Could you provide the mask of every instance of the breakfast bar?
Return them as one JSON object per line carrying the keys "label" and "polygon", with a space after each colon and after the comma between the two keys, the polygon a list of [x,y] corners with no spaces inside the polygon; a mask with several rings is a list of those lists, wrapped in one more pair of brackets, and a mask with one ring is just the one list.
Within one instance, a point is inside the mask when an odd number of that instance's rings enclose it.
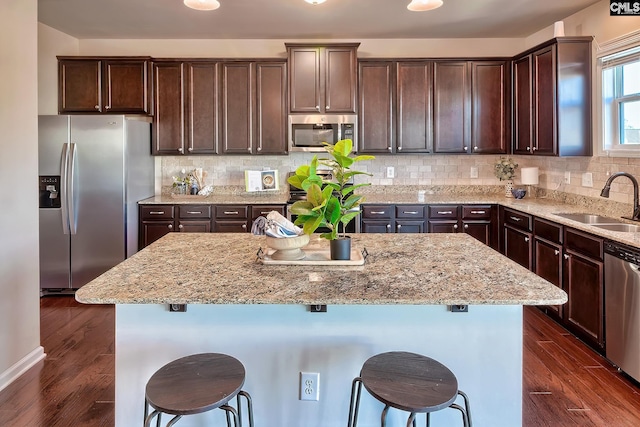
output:
{"label": "breakfast bar", "polygon": [[[144,385],[153,372],[166,363],[181,356],[202,352],[219,352],[234,356],[244,364],[248,376],[243,388],[253,395],[256,424],[265,427],[341,427],[346,425],[351,382],[366,359],[383,351],[401,350],[423,354],[444,363],[456,374],[460,386],[471,398],[474,426],[521,426],[522,406],[522,305],[562,305],[567,299],[565,292],[466,234],[353,234],[353,246],[367,255],[363,266],[263,265],[257,254],[260,248],[266,250],[265,237],[239,233],[170,233],[78,290],[75,299],[86,304],[116,304],[116,427],[141,425],[143,413]],[[300,372],[320,373],[319,401],[299,401]],[[363,394],[358,427],[379,426],[380,403]],[[223,415],[214,412],[182,418],[181,426],[224,425]],[[447,409],[433,414],[432,425],[459,425],[459,414]],[[388,425],[403,425],[403,413],[390,411]],[[186,312],[171,312],[170,304],[186,304]],[[468,312],[454,312],[451,306],[468,305]],[[327,312],[316,312],[310,308],[327,305]],[[312,245],[329,245],[313,236]]]}

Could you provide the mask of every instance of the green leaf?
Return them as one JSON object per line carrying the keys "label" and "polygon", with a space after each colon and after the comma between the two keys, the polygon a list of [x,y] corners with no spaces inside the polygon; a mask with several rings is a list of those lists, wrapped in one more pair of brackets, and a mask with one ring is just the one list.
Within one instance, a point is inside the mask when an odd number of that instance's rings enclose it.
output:
{"label": "green leaf", "polygon": [[287,182],[294,187],[299,189],[303,189],[303,181],[307,178],[304,176],[295,174],[287,178]]}
{"label": "green leaf", "polygon": [[359,155],[354,157],[353,158],[354,162],[364,161],[368,160],[372,160],[375,159],[375,156],[371,155]]}
{"label": "green leaf", "polygon": [[352,195],[346,199],[343,203],[343,208],[347,210],[351,209],[356,206],[360,204],[360,200],[364,197],[360,195]]}
{"label": "green leaf", "polygon": [[307,177],[309,176],[309,165],[301,165],[303,166],[299,166],[296,170],[296,175]]}
{"label": "green leaf", "polygon": [[313,204],[307,201],[302,200],[300,201],[296,201],[292,206],[291,204],[290,211],[291,213],[297,215],[312,215]]}
{"label": "green leaf", "polygon": [[353,143],[352,140],[348,139],[344,139],[337,142],[336,143],[334,147],[334,151],[333,154],[335,158],[336,154],[340,155],[344,157],[349,156],[349,155],[352,151],[353,147]]}
{"label": "green leaf", "polygon": [[343,188],[342,191],[343,196],[346,196],[354,191],[359,188],[362,187],[372,185],[369,183],[362,183],[358,184],[354,184],[354,185]]}
{"label": "green leaf", "polygon": [[314,220],[308,220],[304,222],[303,228],[303,232],[306,234],[311,234],[321,225],[323,221],[323,217],[319,216]]}
{"label": "green leaf", "polygon": [[332,224],[334,224],[340,219],[341,209],[340,204],[337,198],[333,197],[328,200],[325,212],[325,219]]}
{"label": "green leaf", "polygon": [[320,186],[312,182],[307,191],[307,201],[311,203],[314,207],[322,205],[325,199],[322,192]]}
{"label": "green leaf", "polygon": [[334,153],[334,157],[335,157],[337,163],[343,168],[347,169],[353,164],[354,160],[351,158],[343,155],[339,153]]}
{"label": "green leaf", "polygon": [[341,220],[340,218],[341,223],[345,226],[353,219],[358,215],[361,213],[359,211],[355,211],[353,212],[349,212],[342,216]]}
{"label": "green leaf", "polygon": [[313,176],[310,176],[302,182],[302,189],[308,192],[310,187],[315,184],[319,187],[323,186],[322,185],[322,180],[319,176],[315,175],[311,175]]}

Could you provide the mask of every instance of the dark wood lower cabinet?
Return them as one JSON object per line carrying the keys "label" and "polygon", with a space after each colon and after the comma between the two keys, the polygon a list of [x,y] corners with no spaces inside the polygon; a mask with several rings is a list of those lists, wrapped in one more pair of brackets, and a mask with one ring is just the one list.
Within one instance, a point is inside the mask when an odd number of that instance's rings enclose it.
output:
{"label": "dark wood lower cabinet", "polygon": [[[563,249],[562,245],[546,241],[537,237],[534,240],[534,257],[535,261],[534,268],[534,272],[538,275],[561,289],[563,288]],[[550,314],[558,319],[562,319],[563,315],[563,305],[556,305],[554,306],[547,306],[548,314]]]}
{"label": "dark wood lower cabinet", "polygon": [[392,224],[392,220],[372,220],[362,219],[361,226],[361,231],[364,233],[394,233],[395,231]]}
{"label": "dark wood lower cabinet", "polygon": [[457,226],[458,220],[428,220],[428,233],[454,233],[457,231],[458,225]]}
{"label": "dark wood lower cabinet", "polygon": [[532,237],[531,233],[520,230],[508,226],[504,226],[504,255],[531,271],[532,268]]}
{"label": "dark wood lower cabinet", "polygon": [[491,247],[491,242],[492,226],[491,221],[468,221],[462,220],[462,231],[470,235],[485,244]]}
{"label": "dark wood lower cabinet", "polygon": [[177,226],[179,232],[211,232],[211,220],[197,220],[195,221],[178,221],[178,228]]}
{"label": "dark wood lower cabinet", "polygon": [[396,220],[396,233],[421,233],[425,232],[425,220]]}
{"label": "dark wood lower cabinet", "polygon": [[242,233],[248,231],[248,226],[246,218],[245,220],[214,220],[213,225],[213,232],[232,233]]}
{"label": "dark wood lower cabinet", "polygon": [[154,242],[174,230],[174,220],[160,220],[148,221],[142,220],[139,228],[140,232],[139,249],[143,248]]}

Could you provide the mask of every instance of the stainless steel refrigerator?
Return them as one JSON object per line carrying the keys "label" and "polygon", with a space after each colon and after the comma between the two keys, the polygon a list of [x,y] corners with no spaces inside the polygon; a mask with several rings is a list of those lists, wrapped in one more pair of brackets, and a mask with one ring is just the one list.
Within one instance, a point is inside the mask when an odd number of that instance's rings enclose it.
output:
{"label": "stainless steel refrigerator", "polygon": [[138,226],[137,201],[154,195],[154,163],[150,148],[150,123],[117,115],[75,116],[39,116],[39,189],[40,275],[41,293],[64,292],[71,293],[137,251]]}

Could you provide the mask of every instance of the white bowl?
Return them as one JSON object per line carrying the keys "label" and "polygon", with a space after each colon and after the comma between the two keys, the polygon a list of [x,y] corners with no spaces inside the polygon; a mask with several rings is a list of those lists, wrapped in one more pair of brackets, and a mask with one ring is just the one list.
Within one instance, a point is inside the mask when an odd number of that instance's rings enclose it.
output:
{"label": "white bowl", "polygon": [[302,234],[302,235],[290,238],[277,238],[266,236],[268,246],[276,250],[271,256],[272,259],[277,260],[297,260],[305,258],[305,253],[300,249],[309,243],[310,236],[306,234]]}

